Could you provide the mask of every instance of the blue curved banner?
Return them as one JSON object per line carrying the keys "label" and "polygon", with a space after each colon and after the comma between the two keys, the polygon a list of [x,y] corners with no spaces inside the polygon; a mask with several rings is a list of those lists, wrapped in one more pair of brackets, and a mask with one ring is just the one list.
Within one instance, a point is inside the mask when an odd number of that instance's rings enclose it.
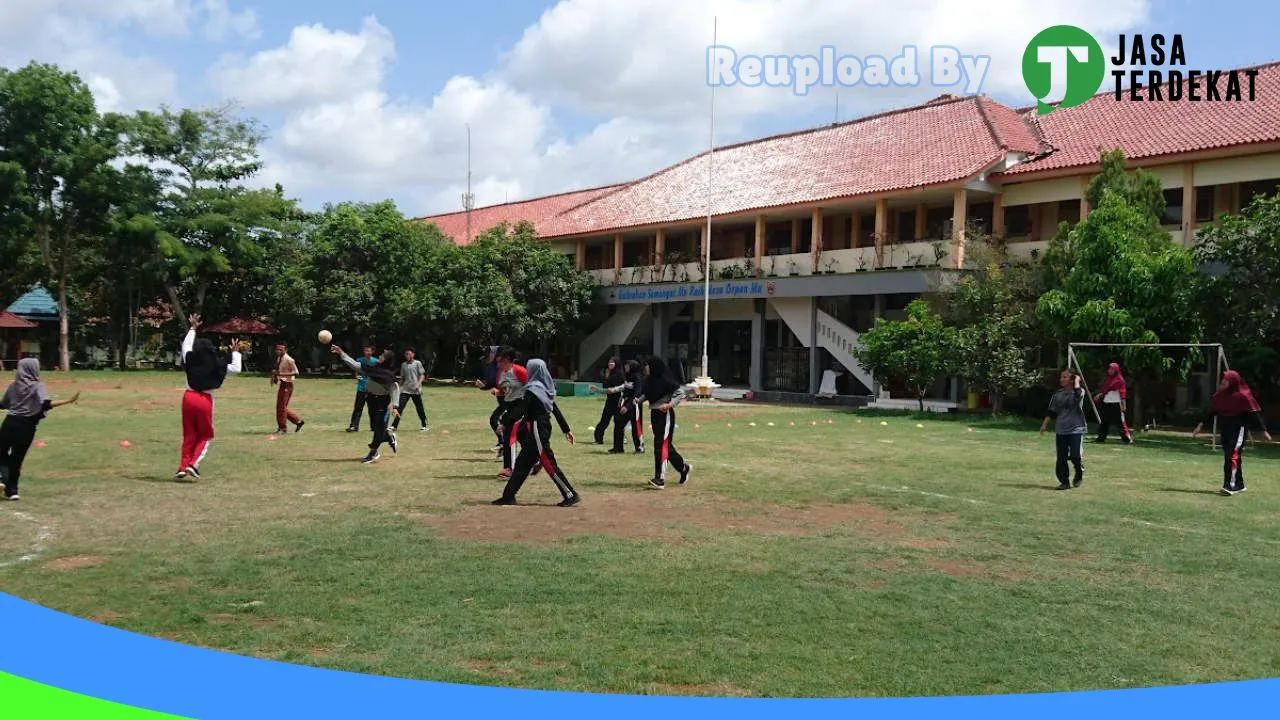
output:
{"label": "blue curved banner", "polygon": [[[1146,689],[969,697],[866,699],[779,699],[668,697],[555,692],[450,684],[347,673],[244,657],[152,638],[78,619],[0,592],[0,672],[22,679],[0,687],[52,688],[137,709],[202,720],[245,720],[249,718],[298,718],[485,717],[660,720],[724,718],[751,720],[758,718],[998,718],[1083,720],[1146,717],[1197,719],[1231,712],[1272,716],[1280,698],[1280,679]],[[47,712],[27,714],[22,709],[36,706],[9,704],[19,715],[5,713],[6,697],[0,694],[0,718],[50,717]]]}

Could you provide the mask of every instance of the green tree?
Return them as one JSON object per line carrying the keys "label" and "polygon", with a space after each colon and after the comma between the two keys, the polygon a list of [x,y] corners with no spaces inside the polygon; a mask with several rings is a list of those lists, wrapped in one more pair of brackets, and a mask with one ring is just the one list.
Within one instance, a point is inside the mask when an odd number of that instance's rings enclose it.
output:
{"label": "green tree", "polygon": [[54,65],[32,63],[15,71],[0,68],[0,206],[6,216],[5,228],[34,238],[59,306],[59,368],[69,370],[69,284],[75,276],[85,247],[105,231],[118,173],[109,163],[118,156],[119,144],[116,128],[98,114],[91,91],[77,74],[60,70]]}
{"label": "green tree", "polygon": [[906,385],[916,395],[920,410],[924,411],[924,400],[929,390],[940,379],[954,373],[958,367],[959,340],[955,329],[946,326],[925,300],[916,299],[906,307],[907,318],[898,322],[877,318],[875,325],[861,336],[863,346],[854,352],[860,365],[874,376]]}
{"label": "green tree", "polygon": [[[1190,249],[1177,244],[1160,225],[1162,205],[1151,199],[1159,195],[1159,179],[1141,172],[1130,175],[1114,170],[1124,156],[1112,153],[1104,156],[1102,174],[1090,184],[1090,195],[1099,198],[1096,208],[1073,229],[1061,224],[1046,262],[1065,257],[1060,286],[1042,294],[1037,305],[1038,316],[1061,342],[1119,343],[1200,343],[1204,325],[1196,304],[1199,274]],[[1128,374],[1140,380],[1185,378],[1195,357],[1192,353],[1163,352],[1158,349],[1122,348],[1115,352]],[[1081,365],[1092,366],[1102,358],[1085,354]],[[1141,422],[1141,404],[1134,398],[1135,423]]]}
{"label": "green tree", "polygon": [[980,235],[969,240],[978,249],[988,249],[986,253],[974,252],[975,267],[939,296],[940,312],[945,323],[954,328],[957,347],[957,373],[969,384],[990,393],[992,414],[1001,412],[1006,394],[1034,386],[1041,379],[1033,363],[1044,336],[1034,310],[1038,296],[1035,280],[1036,268],[1033,264],[1011,260],[1004,247]]}
{"label": "green tree", "polygon": [[149,112],[144,110],[132,118],[128,130],[130,152],[149,161],[162,190],[154,252],[164,268],[164,285],[180,323],[186,325],[188,310],[202,313],[208,291],[219,277],[235,270],[255,267],[266,259],[264,236],[278,237],[284,224],[297,212],[295,203],[284,196],[282,189],[251,189],[243,185],[262,168],[257,149],[265,136],[255,122],[235,117],[228,106],[211,109]]}
{"label": "green tree", "polygon": [[1263,389],[1280,382],[1280,230],[1280,195],[1256,198],[1239,215],[1223,215],[1215,224],[1202,227],[1197,234],[1196,259],[1210,269],[1210,275],[1203,283],[1200,307],[1204,308],[1208,326],[1213,328],[1213,340],[1222,342],[1233,367],[1252,379],[1255,387]]}

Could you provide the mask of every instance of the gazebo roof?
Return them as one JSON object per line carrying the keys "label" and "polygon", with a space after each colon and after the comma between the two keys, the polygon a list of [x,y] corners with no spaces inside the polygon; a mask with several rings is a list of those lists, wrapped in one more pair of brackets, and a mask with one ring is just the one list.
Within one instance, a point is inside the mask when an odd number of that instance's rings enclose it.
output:
{"label": "gazebo roof", "polygon": [[58,304],[45,288],[37,285],[7,308],[8,312],[28,320],[34,319],[39,320],[56,319],[58,315]]}
{"label": "gazebo roof", "polygon": [[205,332],[227,335],[280,335],[279,331],[263,322],[256,319],[237,317],[200,328]]}
{"label": "gazebo roof", "polygon": [[29,329],[38,328],[37,324],[29,321],[9,311],[0,311],[0,329]]}

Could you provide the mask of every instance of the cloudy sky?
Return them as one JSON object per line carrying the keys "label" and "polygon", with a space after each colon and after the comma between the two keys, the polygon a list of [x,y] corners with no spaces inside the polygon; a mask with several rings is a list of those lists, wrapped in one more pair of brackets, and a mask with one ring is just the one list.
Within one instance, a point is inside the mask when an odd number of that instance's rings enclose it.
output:
{"label": "cloudy sky", "polygon": [[917,87],[819,88],[804,95],[767,86],[719,88],[716,97],[716,144],[809,127],[965,90],[930,84],[928,47],[947,45],[964,54],[992,57],[980,91],[1015,105],[1034,102],[1022,83],[1019,64],[1028,39],[1045,26],[1069,22],[1090,31],[1107,45],[1119,32],[1181,33],[1192,68],[1223,69],[1280,59],[1273,35],[1280,11],[1262,1],[1128,0],[1016,1],[976,0],[642,0],[476,0],[450,3],[377,0],[3,0],[0,4],[0,64],[14,68],[35,59],[78,71],[93,89],[102,109],[125,111],[162,105],[197,107],[232,101],[267,126],[266,169],[257,182],[279,183],[311,209],[335,201],[392,199],[410,216],[458,210],[466,183],[466,125],[472,129],[472,185],[478,206],[638,178],[705,149],[709,140],[707,54],[715,22],[716,39],[741,55],[814,54],[832,44],[840,55],[895,57],[914,44],[925,76]]}

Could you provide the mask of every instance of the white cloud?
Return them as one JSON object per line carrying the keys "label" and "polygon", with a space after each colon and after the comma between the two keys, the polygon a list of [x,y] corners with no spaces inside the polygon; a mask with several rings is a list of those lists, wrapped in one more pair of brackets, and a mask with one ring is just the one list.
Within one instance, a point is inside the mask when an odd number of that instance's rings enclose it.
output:
{"label": "white cloud", "polygon": [[386,65],[394,56],[394,40],[390,32],[373,17],[366,17],[358,34],[331,30],[319,24],[294,27],[285,46],[262,51],[251,57],[225,56],[210,69],[210,78],[220,91],[251,108],[297,107],[349,98],[377,87],[383,77]]}
{"label": "white cloud", "polygon": [[[706,149],[707,138],[706,50],[711,41],[712,17],[718,17],[718,41],[747,54],[817,53],[823,45],[835,45],[839,54],[896,56],[906,44],[919,47],[921,71],[928,71],[929,46],[939,44],[993,57],[982,91],[1029,102],[1020,74],[1022,51],[1035,32],[1054,23],[1074,23],[1104,39],[1145,21],[1148,0],[1087,0],[1049,5],[1026,2],[903,0],[889,8],[872,0],[824,3],[787,0],[714,0],[709,3],[663,0],[638,3],[615,0],[563,0],[529,27],[489,78],[454,77],[429,100],[392,100],[384,87],[397,55],[391,32],[371,17],[356,31],[309,25],[296,27],[285,45],[245,58],[224,58],[210,72],[224,92],[249,105],[287,111],[267,148],[264,182],[281,182],[289,192],[313,201],[396,199],[408,214],[425,214],[460,209],[467,178],[465,125],[472,126],[472,188],[479,206],[637,178]],[[717,143],[745,139],[751,121],[764,115],[811,115],[836,111],[831,88],[803,98],[783,89],[736,87],[716,90]],[[935,87],[926,82],[917,88],[841,88],[838,95],[841,120],[964,89]],[[594,128],[567,134],[558,128],[551,108],[606,118]]]}
{"label": "white cloud", "polygon": [[252,38],[258,34],[257,19],[252,10],[233,11],[224,0],[3,0],[0,4],[0,65],[13,68],[31,61],[50,62],[78,73],[93,92],[101,111],[126,111],[179,102],[177,77],[173,69],[163,61],[131,52],[125,33],[140,31],[152,37],[176,37],[190,35],[193,25],[203,28],[206,37],[221,38],[233,34]]}
{"label": "white cloud", "polygon": [[[717,44],[732,47],[738,55],[818,54],[822,45],[834,45],[838,55],[897,57],[906,45],[916,45],[924,81],[915,89],[857,86],[839,89],[842,105],[860,103],[877,108],[926,99],[952,89],[933,86],[928,83],[929,46],[950,45],[969,55],[987,54],[993,58],[983,91],[1026,94],[1020,74],[1022,52],[1028,40],[1042,28],[1068,22],[1105,37],[1136,26],[1146,20],[1147,0],[1075,0],[1069,3],[924,0],[901,0],[888,7],[878,0],[798,3],[786,0],[712,0],[708,2],[657,0],[641,3],[620,3],[609,0],[563,0],[531,26],[504,59],[505,74],[517,88],[586,112],[665,118],[707,113],[708,94],[706,53],[713,36],[713,17]],[[815,100],[782,88],[736,86],[717,89],[717,113],[740,117],[766,112],[812,112]],[[830,99],[833,89],[815,88],[812,95]]]}

